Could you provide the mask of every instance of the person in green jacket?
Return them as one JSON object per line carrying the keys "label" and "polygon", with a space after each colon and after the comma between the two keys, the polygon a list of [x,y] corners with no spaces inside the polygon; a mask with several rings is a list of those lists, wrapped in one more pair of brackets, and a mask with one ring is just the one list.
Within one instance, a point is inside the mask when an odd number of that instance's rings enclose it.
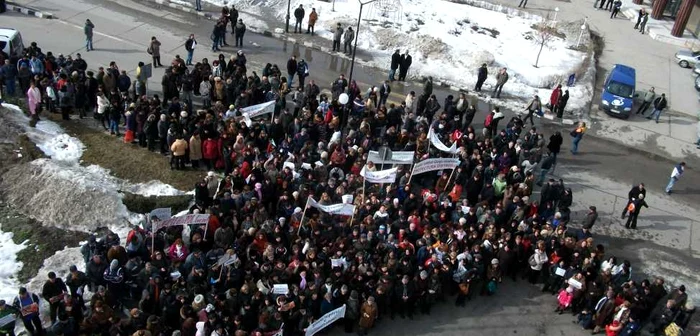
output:
{"label": "person in green jacket", "polygon": [[19,312],[16,308],[6,304],[5,300],[0,300],[0,336],[15,336],[14,330],[15,328],[15,322]]}

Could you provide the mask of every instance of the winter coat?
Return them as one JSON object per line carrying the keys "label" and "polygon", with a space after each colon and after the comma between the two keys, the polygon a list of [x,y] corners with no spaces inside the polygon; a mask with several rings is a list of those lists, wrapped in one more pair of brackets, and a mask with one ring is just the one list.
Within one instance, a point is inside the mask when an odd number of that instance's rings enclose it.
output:
{"label": "winter coat", "polygon": [[497,85],[501,85],[506,83],[508,81],[509,77],[508,73],[506,72],[499,72],[496,78],[497,80]]}
{"label": "winter coat", "polygon": [[570,306],[573,299],[573,293],[569,293],[566,289],[562,289],[558,295],[558,301],[560,306],[565,308]]}
{"label": "winter coat", "polygon": [[287,73],[290,75],[295,75],[297,72],[297,61],[293,59],[290,58],[287,62]]}
{"label": "winter coat", "polygon": [[361,308],[360,315],[359,326],[365,329],[369,329],[373,327],[375,321],[378,315],[378,311],[376,303],[365,302]]}
{"label": "winter coat", "polygon": [[349,43],[353,41],[355,37],[355,32],[349,28],[345,31],[344,36],[344,43]]}
{"label": "winter coat", "polygon": [[666,108],[667,106],[667,101],[665,97],[659,97],[655,99],[653,103],[655,109],[660,110],[662,110]]}
{"label": "winter coat", "polygon": [[403,71],[407,71],[410,66],[411,66],[412,62],[412,57],[410,54],[406,54],[405,57],[402,58],[401,62],[400,67]]}
{"label": "winter coat", "polygon": [[560,96],[561,98],[562,92],[561,88],[557,87],[558,88],[555,88],[550,96],[550,105],[553,106],[558,105],[559,101]]}
{"label": "winter coat", "polygon": [[202,148],[202,152],[203,158],[210,160],[216,159],[218,157],[218,153],[217,144],[215,140],[211,139],[206,139],[203,143]]}
{"label": "winter coat", "polygon": [[551,136],[547,147],[551,153],[559,153],[563,142],[563,138],[560,134],[558,135],[555,134]]}
{"label": "winter coat", "polygon": [[185,155],[188,148],[188,143],[183,139],[176,139],[171,146],[171,150],[174,156],[183,156]]}
{"label": "winter coat", "polygon": [[42,99],[41,95],[41,91],[36,87],[30,88],[32,87],[30,87],[27,92],[27,98],[30,111],[32,115],[36,114],[36,110],[37,108],[41,103]]}
{"label": "winter coat", "polygon": [[236,38],[237,37],[243,37],[246,31],[246,25],[241,22],[238,22],[234,29]]}
{"label": "winter coat", "polygon": [[478,80],[480,81],[484,81],[487,79],[488,75],[488,71],[487,67],[480,67],[478,73]]}
{"label": "winter coat", "polygon": [[151,55],[154,57],[160,57],[160,49],[161,43],[157,40],[152,40],[150,43],[148,50],[149,50]]}
{"label": "winter coat", "polygon": [[392,55],[391,60],[390,68],[393,70],[399,69],[398,68],[401,62],[401,55],[397,52],[396,52]]}
{"label": "winter coat", "polygon": [[192,136],[189,143],[190,155],[190,160],[201,160],[203,156],[202,151],[202,143],[200,138],[193,136]]}
{"label": "winter coat", "polygon": [[541,103],[539,99],[540,98],[533,98],[529,105],[528,104],[527,110],[533,112],[538,112],[541,108]]}
{"label": "winter coat", "polygon": [[301,21],[305,15],[305,11],[303,8],[299,7],[296,10],[295,8],[294,14],[295,18],[299,21]]}
{"label": "winter coat", "polygon": [[312,11],[309,16],[309,26],[314,26],[318,18],[318,15],[316,11]]}
{"label": "winter coat", "polygon": [[333,40],[336,41],[340,41],[342,37],[344,32],[342,28],[341,27],[337,27],[334,33],[334,37]]}

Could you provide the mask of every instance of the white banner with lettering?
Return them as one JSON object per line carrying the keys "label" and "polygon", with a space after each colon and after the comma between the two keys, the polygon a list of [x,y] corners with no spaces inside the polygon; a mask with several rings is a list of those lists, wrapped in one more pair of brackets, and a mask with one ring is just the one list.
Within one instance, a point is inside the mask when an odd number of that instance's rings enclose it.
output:
{"label": "white banner with lettering", "polygon": [[429,159],[419,162],[415,164],[413,169],[412,174],[421,174],[426,172],[447,169],[455,169],[459,164],[461,160],[454,158],[435,158],[433,159]]}
{"label": "white banner with lettering", "polygon": [[431,144],[441,151],[453,154],[457,154],[458,150],[456,142],[453,143],[452,146],[448,148],[438,137],[437,135],[434,131],[432,127],[429,130],[428,135],[429,141],[430,139]]}
{"label": "white banner with lettering", "polygon": [[274,112],[274,105],[275,101],[271,101],[264,103],[255,105],[244,108],[240,110],[243,117],[247,125],[250,126],[252,125],[252,119],[259,116]]}
{"label": "white banner with lettering", "polygon": [[315,201],[313,198],[309,197],[309,205],[322,211],[330,214],[337,215],[352,216],[355,210],[355,206],[350,204],[343,203],[330,205],[322,205]]}
{"label": "white banner with lettering", "polygon": [[398,168],[393,168],[385,170],[372,172],[367,170],[365,165],[359,174],[364,177],[367,182],[374,183],[395,183]]}
{"label": "white banner with lettering", "polygon": [[413,151],[400,151],[392,152],[392,155],[390,159],[383,160],[380,156],[378,151],[370,151],[368,155],[368,160],[376,164],[413,164],[415,152]]}
{"label": "white banner with lettering", "polygon": [[342,306],[324,315],[319,319],[312,323],[306,330],[305,336],[312,336],[339,319],[344,318],[345,313],[346,309],[346,305]]}

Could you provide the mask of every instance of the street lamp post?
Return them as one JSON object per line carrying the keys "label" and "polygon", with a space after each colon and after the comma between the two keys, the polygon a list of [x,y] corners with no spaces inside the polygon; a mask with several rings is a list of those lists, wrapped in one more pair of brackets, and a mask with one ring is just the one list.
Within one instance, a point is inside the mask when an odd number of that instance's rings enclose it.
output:
{"label": "street lamp post", "polygon": [[552,22],[552,27],[554,28],[556,25],[557,15],[559,11],[559,8],[557,7],[553,10],[555,11],[554,18]]}
{"label": "street lamp post", "polygon": [[285,32],[288,33],[289,33],[290,15],[291,4],[291,0],[288,0],[287,12],[286,17],[286,25]]}
{"label": "street lamp post", "polygon": [[581,39],[584,31],[585,31],[586,27],[586,26],[585,22],[580,28],[581,29],[580,34],[578,38],[576,48],[578,48],[580,44]]}
{"label": "street lamp post", "polygon": [[363,2],[362,0],[357,0],[360,4],[360,10],[359,12],[357,25],[355,33],[356,34],[352,53],[350,73],[349,74],[349,83],[352,83],[354,67],[355,62],[357,45],[359,37],[360,24],[364,5],[366,5],[374,2],[378,0],[367,0]]}

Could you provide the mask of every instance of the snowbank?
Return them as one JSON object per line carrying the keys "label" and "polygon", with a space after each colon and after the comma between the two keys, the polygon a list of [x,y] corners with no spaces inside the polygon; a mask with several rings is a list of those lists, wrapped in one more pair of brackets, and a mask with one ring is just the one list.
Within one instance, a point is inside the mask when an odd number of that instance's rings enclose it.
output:
{"label": "snowbank", "polygon": [[[391,54],[398,48],[402,53],[408,50],[413,56],[413,64],[409,72],[409,77],[433,76],[438,81],[464,89],[471,90],[476,82],[478,68],[483,62],[489,66],[489,77],[484,86],[484,91],[490,91],[495,85],[495,76],[499,68],[507,67],[510,78],[503,91],[506,95],[520,98],[516,110],[522,109],[523,103],[538,93],[543,100],[548,99],[552,89],[558,84],[565,84],[572,72],[582,76],[587,54],[582,51],[574,50],[581,32],[580,23],[573,25],[558,24],[557,33],[551,36],[539,59],[538,67],[534,66],[538,52],[537,33],[533,26],[541,24],[545,19],[535,15],[516,15],[500,7],[491,10],[442,0],[397,0],[390,6],[381,5],[394,1],[379,1],[364,7],[358,45],[374,58],[368,64],[384,69],[389,69]],[[338,22],[345,28],[349,25],[355,27],[360,7],[357,1],[335,1],[335,11],[330,10],[334,4],[319,1],[301,0],[291,0],[292,11],[300,5],[304,5],[307,16],[313,6],[319,14],[315,32],[323,38],[332,39],[332,30]],[[248,0],[236,4],[241,10],[262,16],[273,14],[282,25],[287,11],[287,0]],[[570,106],[585,106],[591,97],[584,94],[585,88],[575,86],[570,89]],[[221,6],[225,1],[209,0],[210,2]],[[588,39],[584,37],[581,44],[586,45]]]}
{"label": "snowbank", "polygon": [[[22,262],[17,261],[17,253],[27,247],[25,243],[19,244],[15,244],[12,239],[14,233],[6,232],[0,232],[0,260],[0,299],[3,299],[10,304],[15,296],[17,295],[17,289],[19,285],[16,280],[14,274],[20,270],[23,266]],[[0,218],[0,223],[3,221]]]}

